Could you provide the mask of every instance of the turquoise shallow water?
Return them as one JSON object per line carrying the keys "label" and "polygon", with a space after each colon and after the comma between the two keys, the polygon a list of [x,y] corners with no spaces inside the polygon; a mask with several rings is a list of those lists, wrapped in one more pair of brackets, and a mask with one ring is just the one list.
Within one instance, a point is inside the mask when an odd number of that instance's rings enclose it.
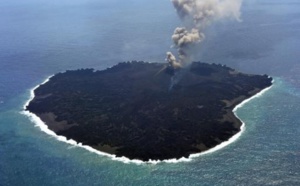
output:
{"label": "turquoise shallow water", "polygon": [[299,114],[300,108],[299,55],[300,4],[295,1],[245,1],[243,8],[243,23],[227,23],[215,25],[209,30],[208,37],[198,54],[198,60],[226,64],[244,72],[257,73],[267,73],[275,77],[275,85],[261,97],[253,100],[237,111],[238,116],[246,123],[246,130],[238,141],[225,148],[214,153],[199,157],[190,162],[173,164],[141,165],[129,164],[113,161],[109,158],[97,155],[61,142],[42,132],[25,116],[19,113],[29,96],[30,89],[43,81],[49,75],[68,69],[91,67],[98,69],[104,69],[121,61],[132,60],[163,61],[165,53],[171,45],[170,36],[176,26],[180,23],[169,1],[156,0],[152,1],[140,0],[131,0],[126,2],[115,0],[107,2],[103,0],[97,1],[89,0],[61,1],[55,0],[50,2],[33,0],[24,1],[14,0],[2,0],[0,4],[0,150],[0,185],[150,185],[300,185],[300,123]]}

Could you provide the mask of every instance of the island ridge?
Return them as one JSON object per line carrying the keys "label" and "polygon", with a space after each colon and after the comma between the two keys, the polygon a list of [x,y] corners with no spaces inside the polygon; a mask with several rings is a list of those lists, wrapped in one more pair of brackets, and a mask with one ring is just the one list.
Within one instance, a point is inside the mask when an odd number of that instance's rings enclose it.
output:
{"label": "island ridge", "polygon": [[96,71],[92,69],[83,69],[56,74],[46,83],[34,90],[35,97],[29,104],[26,109],[41,118],[49,128],[57,134],[63,136],[107,153],[114,154],[119,157],[124,156],[130,159],[137,159],[145,161],[152,160],[160,160],[187,157],[191,154],[202,152],[211,148],[227,140],[240,131],[241,121],[235,117],[233,110],[236,105],[272,85],[272,79],[266,75],[255,75],[243,74],[225,66],[196,62],[192,63],[189,68],[175,70],[161,63],[150,63],[133,61],[121,63],[113,67],[100,71]]}

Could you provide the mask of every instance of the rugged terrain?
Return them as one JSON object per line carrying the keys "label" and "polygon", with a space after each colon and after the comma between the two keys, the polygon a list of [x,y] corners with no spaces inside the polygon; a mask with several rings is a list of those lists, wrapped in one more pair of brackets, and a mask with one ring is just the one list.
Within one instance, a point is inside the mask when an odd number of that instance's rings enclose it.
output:
{"label": "rugged terrain", "polygon": [[235,117],[232,111],[235,106],[265,88],[270,86],[272,79],[266,75],[254,75],[242,74],[226,66],[196,62],[186,69],[174,70],[165,64],[138,62],[134,61],[122,63],[102,71],[95,71],[91,69],[84,69],[55,74],[47,83],[40,86],[34,91],[35,96],[26,109],[38,116],[57,134],[70,138],[99,150],[120,156],[125,156],[131,159],[150,160],[159,160],[186,157],[193,153],[201,152],[213,147],[228,139],[240,131],[241,122]]}

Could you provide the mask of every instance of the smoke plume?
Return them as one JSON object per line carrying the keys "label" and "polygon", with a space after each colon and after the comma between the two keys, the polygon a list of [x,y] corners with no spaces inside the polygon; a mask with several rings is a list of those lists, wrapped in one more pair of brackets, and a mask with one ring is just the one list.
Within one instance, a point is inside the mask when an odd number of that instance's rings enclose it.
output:
{"label": "smoke plume", "polygon": [[172,38],[174,45],[178,52],[178,60],[171,52],[167,52],[166,62],[175,69],[187,66],[192,60],[192,49],[197,45],[202,42],[205,38],[204,29],[212,23],[219,20],[226,19],[231,19],[240,20],[240,11],[242,0],[171,0],[177,12],[185,27],[180,27],[176,28],[172,36]]}

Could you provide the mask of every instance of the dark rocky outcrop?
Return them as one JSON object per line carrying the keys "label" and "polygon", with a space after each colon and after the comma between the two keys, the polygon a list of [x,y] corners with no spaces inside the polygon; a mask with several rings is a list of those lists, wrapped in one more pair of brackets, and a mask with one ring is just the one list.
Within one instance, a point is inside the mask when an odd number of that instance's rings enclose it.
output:
{"label": "dark rocky outcrop", "polygon": [[250,75],[240,73],[228,67],[220,65],[195,62],[188,68],[175,71],[161,63],[127,62],[102,71],[95,71],[91,69],[84,69],[56,74],[46,83],[34,90],[35,97],[26,108],[41,118],[56,134],[64,136],[103,151],[132,159],[149,160],[159,160],[186,157],[193,153],[197,153],[211,148],[228,139],[240,131],[241,122],[235,117],[232,111],[234,107],[245,99],[250,97],[272,84],[272,79],[265,75]]}

